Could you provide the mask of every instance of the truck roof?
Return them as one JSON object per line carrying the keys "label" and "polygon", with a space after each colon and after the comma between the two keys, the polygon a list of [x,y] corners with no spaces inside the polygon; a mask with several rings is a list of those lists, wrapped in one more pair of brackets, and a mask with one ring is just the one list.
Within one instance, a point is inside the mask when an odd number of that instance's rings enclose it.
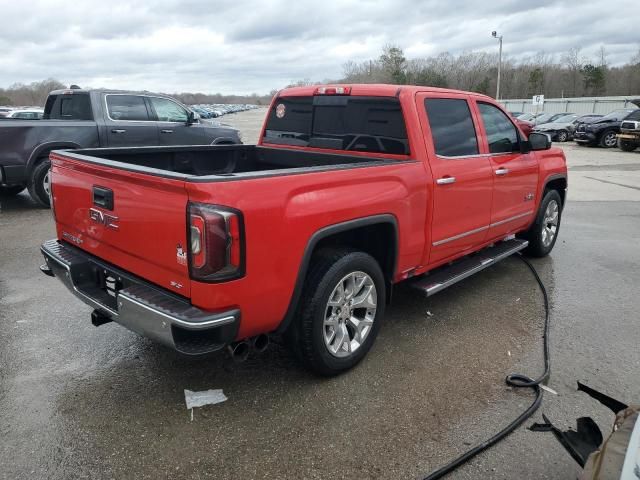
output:
{"label": "truck roof", "polygon": [[160,97],[173,98],[169,95],[147,91],[118,90],[116,89],[87,89],[70,88],[66,89],[62,89],[51,91],[48,95],[75,94],[87,94],[92,92],[110,94],[116,94],[147,95],[156,96]]}
{"label": "truck roof", "polygon": [[425,86],[382,84],[336,84],[322,84],[306,86],[285,88],[278,92],[278,96],[312,96],[319,87],[351,87],[351,95],[370,96],[396,96],[403,92],[417,93],[418,92],[427,92],[451,94],[464,94],[487,99],[492,99],[491,97],[474,92],[463,91],[459,90]]}

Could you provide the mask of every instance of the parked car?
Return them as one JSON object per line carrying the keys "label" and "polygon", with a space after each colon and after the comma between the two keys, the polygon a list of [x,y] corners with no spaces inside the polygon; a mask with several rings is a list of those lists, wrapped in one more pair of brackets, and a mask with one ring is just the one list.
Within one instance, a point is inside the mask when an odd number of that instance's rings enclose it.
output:
{"label": "parked car", "polygon": [[34,120],[38,120],[42,119],[44,113],[44,109],[18,109],[9,112],[5,118],[17,119]]}
{"label": "parked car", "polygon": [[519,114],[516,118],[519,120],[522,120],[532,122],[535,117],[535,114],[529,113],[524,113],[520,115]]}
{"label": "parked car", "polygon": [[10,107],[0,106],[0,118],[3,118],[7,116],[14,108]]}
{"label": "parked car", "polygon": [[41,205],[49,206],[49,154],[53,149],[109,146],[113,147],[155,145],[205,145],[223,143],[240,143],[238,130],[199,121],[198,116],[186,107],[170,97],[148,93],[144,94],[120,91],[69,89],[52,91],[46,102],[43,119],[35,121],[6,119],[0,122],[0,195],[14,195],[28,187],[30,195]]}
{"label": "parked car", "polygon": [[563,116],[568,115],[572,115],[572,113],[543,113],[538,115],[532,120],[535,125],[540,125],[552,122],[558,119]]}
{"label": "parked car", "polygon": [[550,135],[551,139],[561,142],[566,142],[572,138],[574,131],[574,123],[578,118],[582,118],[577,114],[566,114],[558,117],[548,123],[540,124],[534,127],[534,131]]}
{"label": "parked car", "polygon": [[366,355],[378,334],[393,285],[405,280],[428,296],[519,250],[534,256],[548,255],[557,240],[567,183],[567,169],[563,151],[552,147],[546,135],[533,133],[525,140],[509,115],[492,98],[474,93],[396,85],[328,85],[283,89],[272,101],[258,145],[105,149],[51,152],[51,179],[57,238],[42,244],[43,272],[56,277],[93,310],[94,325],[113,321],[191,356],[229,347],[235,355],[244,358],[252,345],[263,347],[270,332],[282,332],[305,366],[322,375],[334,375],[353,367]]}
{"label": "parked car", "polygon": [[621,122],[620,128],[620,132],[617,136],[618,146],[621,150],[629,152],[634,150],[640,146],[640,109],[637,109],[627,116],[624,121]]}
{"label": "parked car", "polygon": [[630,115],[638,109],[635,108],[628,108],[614,111],[602,117],[598,118],[585,120],[577,125],[574,137],[575,141],[581,144],[592,146],[598,145],[602,147],[609,148],[615,147],[618,142],[617,136],[620,131],[620,124]]}

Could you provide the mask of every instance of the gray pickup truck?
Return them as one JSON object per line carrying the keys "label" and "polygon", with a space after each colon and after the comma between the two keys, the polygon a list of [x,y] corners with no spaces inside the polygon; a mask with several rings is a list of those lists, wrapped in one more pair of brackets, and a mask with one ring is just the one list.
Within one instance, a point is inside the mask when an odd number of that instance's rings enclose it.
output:
{"label": "gray pickup truck", "polygon": [[70,89],[51,92],[47,99],[42,120],[0,120],[0,195],[16,195],[27,187],[31,196],[42,206],[49,206],[49,154],[52,150],[100,147],[163,146],[174,145],[200,145],[241,143],[238,131],[222,124],[200,120],[197,114],[170,97],[149,93],[97,90]]}

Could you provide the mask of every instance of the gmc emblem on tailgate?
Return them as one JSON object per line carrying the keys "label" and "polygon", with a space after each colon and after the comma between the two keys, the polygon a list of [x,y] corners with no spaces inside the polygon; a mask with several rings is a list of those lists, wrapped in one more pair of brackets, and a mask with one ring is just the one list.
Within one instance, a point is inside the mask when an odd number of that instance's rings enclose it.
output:
{"label": "gmc emblem on tailgate", "polygon": [[99,210],[94,208],[89,208],[89,218],[96,223],[103,225],[107,228],[118,230],[119,226],[117,225],[118,217],[107,214]]}

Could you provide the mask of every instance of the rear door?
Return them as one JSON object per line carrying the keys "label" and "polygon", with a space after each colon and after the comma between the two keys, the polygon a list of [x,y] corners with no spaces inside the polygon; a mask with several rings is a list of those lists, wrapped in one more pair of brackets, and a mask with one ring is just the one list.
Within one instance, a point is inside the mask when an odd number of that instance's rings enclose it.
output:
{"label": "rear door", "polygon": [[490,221],[493,180],[490,159],[481,153],[473,111],[464,95],[447,94],[442,96],[435,96],[431,94],[418,94],[417,99],[420,118],[428,152],[433,179],[433,215],[431,227],[431,251],[428,264],[436,263],[469,251],[485,239]]}
{"label": "rear door", "polygon": [[187,124],[188,116],[188,112],[185,108],[174,101],[166,98],[158,97],[148,97],[152,112],[157,123],[159,132],[160,145],[200,145],[210,143],[209,139],[205,137],[204,131],[197,123],[193,124]]}
{"label": "rear door", "polygon": [[537,202],[536,195],[538,180],[538,161],[533,153],[520,153],[520,134],[508,115],[491,103],[478,101],[477,106],[485,134],[484,151],[490,155],[490,159],[494,185],[489,236],[493,238],[508,234],[529,223],[534,213]]}
{"label": "rear door", "polygon": [[144,96],[125,94],[105,94],[106,118],[108,145],[112,147],[135,146],[155,146],[160,144],[158,128],[153,120]]}
{"label": "rear door", "polygon": [[182,180],[168,178],[67,159],[64,155],[52,155],[52,180],[54,205],[58,237],[109,263],[183,296],[190,296],[190,284],[187,262],[187,232],[186,221],[188,197]]}

